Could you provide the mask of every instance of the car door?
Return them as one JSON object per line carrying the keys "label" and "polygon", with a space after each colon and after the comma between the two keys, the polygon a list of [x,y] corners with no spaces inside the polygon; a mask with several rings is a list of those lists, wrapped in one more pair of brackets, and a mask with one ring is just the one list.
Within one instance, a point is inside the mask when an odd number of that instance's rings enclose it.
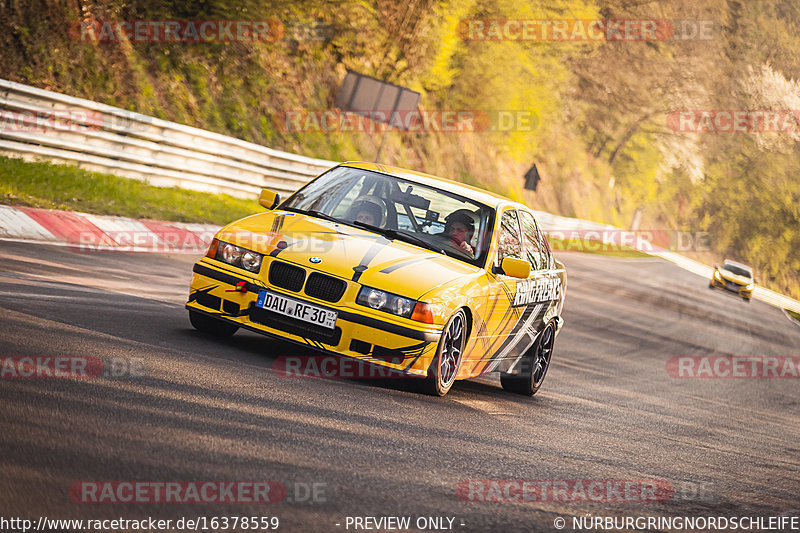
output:
{"label": "car door", "polygon": [[487,274],[488,282],[484,338],[482,363],[480,367],[482,373],[494,371],[503,358],[514,357],[516,345],[514,341],[518,329],[525,324],[522,320],[526,307],[515,304],[519,287],[523,286],[537,274],[532,270],[531,278],[523,280],[505,274],[500,266],[505,257],[527,260],[517,208],[506,208],[500,215],[495,256],[490,270]]}
{"label": "car door", "polygon": [[546,238],[536,222],[533,214],[527,211],[520,211],[520,221],[526,250],[532,264],[535,260],[538,273],[536,291],[529,299],[532,303],[539,303],[544,304],[548,312],[542,312],[542,320],[550,319],[552,312],[560,301],[563,290],[562,283],[562,271],[557,268]]}
{"label": "car door", "polygon": [[523,212],[521,216],[524,232],[530,235],[529,239],[532,243],[536,234],[537,247],[541,260],[542,278],[547,280],[546,286],[541,295],[548,307],[542,322],[546,322],[555,316],[560,316],[563,308],[566,285],[566,273],[564,267],[555,258],[545,235],[532,213]]}

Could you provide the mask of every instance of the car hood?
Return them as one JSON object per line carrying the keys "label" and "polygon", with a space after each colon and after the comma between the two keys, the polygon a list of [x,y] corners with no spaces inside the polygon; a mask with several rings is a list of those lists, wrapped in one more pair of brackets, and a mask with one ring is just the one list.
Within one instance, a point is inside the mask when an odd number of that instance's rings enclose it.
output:
{"label": "car hood", "polygon": [[[460,277],[478,274],[481,269],[456,259],[398,240],[391,241],[383,236],[363,229],[319,219],[306,215],[279,210],[250,216],[224,227],[216,236],[221,240],[310,269],[315,270],[415,299],[437,287]],[[265,268],[260,275],[266,279],[267,274]]]}

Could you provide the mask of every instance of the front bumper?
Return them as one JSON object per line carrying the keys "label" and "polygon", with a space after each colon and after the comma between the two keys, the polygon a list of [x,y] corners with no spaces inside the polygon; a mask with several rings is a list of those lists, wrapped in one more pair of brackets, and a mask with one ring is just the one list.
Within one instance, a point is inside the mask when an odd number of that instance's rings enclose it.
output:
{"label": "front bumper", "polygon": [[[194,265],[189,298],[185,308],[230,322],[252,331],[327,352],[342,355],[418,376],[426,376],[442,331],[433,327],[425,328],[421,323],[418,329],[390,320],[372,316],[368,309],[359,310],[354,303],[349,306],[345,302],[352,302],[360,287],[353,281],[339,302],[335,304],[273,286],[262,280],[202,260]],[[338,316],[333,330],[269,312],[255,306],[258,293],[264,289],[337,312]],[[237,290],[237,284],[243,291]]]}
{"label": "front bumper", "polygon": [[738,284],[734,282],[728,281],[723,278],[721,281],[713,275],[710,283],[714,287],[724,289],[728,291],[736,293],[743,298],[750,299],[752,296],[753,289],[746,286]]}

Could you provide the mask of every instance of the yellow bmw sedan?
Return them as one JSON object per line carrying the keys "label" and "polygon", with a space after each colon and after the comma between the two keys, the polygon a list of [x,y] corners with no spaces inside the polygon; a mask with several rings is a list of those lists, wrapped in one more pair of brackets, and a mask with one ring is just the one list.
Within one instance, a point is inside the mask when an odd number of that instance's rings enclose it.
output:
{"label": "yellow bmw sedan", "polygon": [[555,339],[563,324],[562,314],[567,279],[563,264],[556,260],[532,212],[524,205],[480,189],[422,173],[370,163],[343,163],[323,173],[283,201],[273,191],[262,190],[260,204],[268,210],[234,222],[219,230],[205,256],[194,265],[187,308],[192,326],[206,333],[228,337],[241,328],[377,365],[423,379],[425,391],[442,397],[456,381],[499,371],[504,389],[530,396],[540,389],[551,361]]}
{"label": "yellow bmw sedan", "polygon": [[755,280],[752,269],[749,266],[726,259],[721,266],[716,265],[711,279],[709,283],[709,288],[722,288],[736,293],[747,301],[750,302],[755,285]]}

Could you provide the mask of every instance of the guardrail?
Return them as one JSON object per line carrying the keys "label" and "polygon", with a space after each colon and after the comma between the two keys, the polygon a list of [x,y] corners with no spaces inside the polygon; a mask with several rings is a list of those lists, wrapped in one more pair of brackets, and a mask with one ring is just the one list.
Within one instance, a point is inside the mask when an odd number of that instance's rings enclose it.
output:
{"label": "guardrail", "polygon": [[264,187],[279,191],[285,196],[337,163],[287,153],[212,132],[167,121],[99,103],[0,79],[0,153],[29,160],[42,159],[60,163],[72,163],[88,170],[104,172],[144,181],[159,186],[176,186],[189,189],[252,198]]}

